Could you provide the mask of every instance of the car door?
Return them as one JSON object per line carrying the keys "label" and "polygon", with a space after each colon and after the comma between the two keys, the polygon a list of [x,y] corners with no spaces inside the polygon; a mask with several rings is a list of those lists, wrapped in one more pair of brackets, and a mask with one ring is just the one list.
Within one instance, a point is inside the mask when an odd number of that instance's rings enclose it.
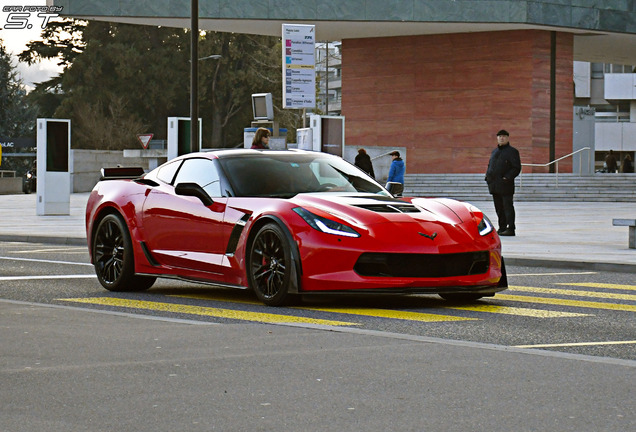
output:
{"label": "car door", "polygon": [[[225,251],[230,231],[224,226],[223,219],[228,197],[222,197],[221,191],[219,171],[214,160],[203,158],[193,158],[184,160],[171,184],[151,189],[145,201],[143,225],[146,236],[147,245],[153,256],[160,264],[176,267],[214,273],[220,275],[224,274]],[[174,187],[180,183],[196,183],[212,198],[213,203],[206,206],[199,197],[177,195]]]}

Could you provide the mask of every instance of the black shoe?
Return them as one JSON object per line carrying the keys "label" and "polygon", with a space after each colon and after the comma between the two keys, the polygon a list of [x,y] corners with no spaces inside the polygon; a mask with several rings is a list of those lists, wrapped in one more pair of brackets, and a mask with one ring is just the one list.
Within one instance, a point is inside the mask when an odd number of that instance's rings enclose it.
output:
{"label": "black shoe", "polygon": [[509,228],[499,233],[500,236],[515,236],[515,230]]}
{"label": "black shoe", "polygon": [[504,232],[505,230],[506,232],[506,228],[501,228],[497,230],[497,233],[500,234]]}

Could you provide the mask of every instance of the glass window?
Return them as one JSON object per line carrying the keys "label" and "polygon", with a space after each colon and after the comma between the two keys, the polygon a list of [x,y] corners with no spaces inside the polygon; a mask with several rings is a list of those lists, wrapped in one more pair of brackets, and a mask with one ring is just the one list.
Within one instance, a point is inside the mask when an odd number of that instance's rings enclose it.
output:
{"label": "glass window", "polygon": [[195,183],[202,187],[207,192],[210,197],[220,197],[221,195],[220,179],[218,171],[213,161],[208,159],[198,158],[194,158],[192,159],[186,159],[178,173],[175,181],[175,185],[182,183]]}
{"label": "glass window", "polygon": [[237,196],[291,197],[299,193],[334,192],[358,192],[388,195],[383,189],[363,172],[356,167],[339,158],[324,156],[319,153],[309,155],[305,154],[286,154],[262,156],[248,156],[225,158],[219,160],[225,172],[232,173],[230,180]]}
{"label": "glass window", "polygon": [[165,165],[158,168],[157,171],[156,177],[163,182],[171,184],[177,170],[180,165],[181,161],[176,161]]}

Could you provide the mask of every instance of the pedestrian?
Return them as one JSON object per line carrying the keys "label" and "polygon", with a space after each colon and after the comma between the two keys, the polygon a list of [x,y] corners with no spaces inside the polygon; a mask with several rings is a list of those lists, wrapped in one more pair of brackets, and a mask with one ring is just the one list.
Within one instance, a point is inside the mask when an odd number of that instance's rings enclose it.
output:
{"label": "pedestrian", "polygon": [[499,228],[497,232],[503,236],[515,236],[516,229],[515,222],[515,212],[513,199],[515,188],[514,180],[519,174],[521,170],[521,164],[518,150],[510,145],[509,140],[509,133],[505,130],[500,130],[497,134],[497,147],[492,151],[487,170],[485,179],[488,184],[488,188],[490,193],[493,197],[495,208],[498,218]]}
{"label": "pedestrian", "polygon": [[634,166],[630,155],[628,154],[627,154],[624,159],[622,164],[621,171],[624,173],[634,173]]}
{"label": "pedestrian", "polygon": [[399,151],[394,151],[390,153],[392,160],[389,171],[387,182],[387,188],[392,194],[397,196],[401,196],[404,188],[404,184],[405,164],[403,160],[400,156]]}
{"label": "pedestrian", "polygon": [[617,161],[615,156],[613,152],[613,150],[610,150],[605,159],[608,174],[609,173],[615,173],[617,170]]}
{"label": "pedestrian", "polygon": [[251,149],[269,149],[269,139],[271,135],[269,129],[261,127],[257,129],[253,139]]}
{"label": "pedestrian", "polygon": [[374,171],[371,159],[364,148],[360,148],[355,158],[354,164],[368,174],[371,178],[375,179]]}

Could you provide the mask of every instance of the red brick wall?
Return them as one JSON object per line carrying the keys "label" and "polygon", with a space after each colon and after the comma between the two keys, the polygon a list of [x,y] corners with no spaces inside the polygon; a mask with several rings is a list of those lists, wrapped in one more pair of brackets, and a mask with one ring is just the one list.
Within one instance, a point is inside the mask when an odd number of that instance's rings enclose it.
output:
{"label": "red brick wall", "polygon": [[[519,149],[523,163],[547,163],[549,159],[550,123],[550,31],[520,31],[472,33],[384,38],[350,39],[342,42],[342,113],[346,118],[346,145],[351,146],[369,146],[406,147],[407,173],[477,173],[485,171],[491,150],[496,146],[496,132],[500,129],[509,130],[511,143]],[[573,40],[572,35],[557,33],[556,158],[572,152],[573,60]],[[571,172],[571,158],[559,164],[559,172]],[[548,172],[542,168],[524,168],[524,172]]]}

